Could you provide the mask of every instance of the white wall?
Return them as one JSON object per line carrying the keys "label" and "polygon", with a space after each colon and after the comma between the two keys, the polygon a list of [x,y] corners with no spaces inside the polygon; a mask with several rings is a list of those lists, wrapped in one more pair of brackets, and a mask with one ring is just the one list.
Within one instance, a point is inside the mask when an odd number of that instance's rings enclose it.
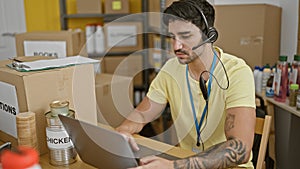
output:
{"label": "white wall", "polygon": [[238,4],[269,4],[277,6],[280,6],[282,9],[282,18],[281,23],[282,21],[281,32],[281,44],[280,55],[287,55],[289,58],[290,63],[293,59],[293,55],[296,54],[297,50],[298,24],[298,19],[299,13],[298,15],[299,0],[207,0],[213,4],[217,5]]}
{"label": "white wall", "polygon": [[281,36],[281,49],[280,51],[281,55],[286,55],[289,57],[289,61],[293,61],[293,55],[297,52],[298,26],[298,18],[299,14],[298,13],[299,1],[297,0],[280,0],[280,5],[282,8],[282,17]]}

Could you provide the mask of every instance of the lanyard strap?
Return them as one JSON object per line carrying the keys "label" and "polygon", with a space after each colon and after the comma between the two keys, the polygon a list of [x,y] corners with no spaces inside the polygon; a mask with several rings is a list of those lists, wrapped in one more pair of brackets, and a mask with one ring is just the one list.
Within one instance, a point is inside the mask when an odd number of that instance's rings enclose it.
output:
{"label": "lanyard strap", "polygon": [[[186,77],[187,85],[189,93],[190,101],[193,114],[195,126],[196,126],[197,138],[197,146],[200,146],[200,130],[205,116],[207,112],[208,103],[207,101],[203,111],[199,124],[198,122],[196,114],[196,112],[194,104],[193,98],[189,81],[188,76],[188,64],[186,67]],[[208,99],[209,97],[211,89],[212,77],[212,76],[210,73],[208,88]],[[217,58],[215,51],[214,53],[214,57],[212,65],[210,72],[211,73],[213,72],[216,62],[216,56]]]}

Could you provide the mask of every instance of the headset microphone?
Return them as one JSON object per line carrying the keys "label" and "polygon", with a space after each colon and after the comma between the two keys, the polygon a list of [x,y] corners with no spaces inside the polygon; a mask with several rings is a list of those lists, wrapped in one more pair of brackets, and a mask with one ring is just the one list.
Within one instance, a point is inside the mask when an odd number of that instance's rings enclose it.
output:
{"label": "headset microphone", "polygon": [[211,42],[212,39],[216,37],[215,36],[218,34],[213,34],[213,35],[209,37],[205,40],[199,44],[193,47],[192,46],[192,50],[195,50],[201,46],[206,43]]}

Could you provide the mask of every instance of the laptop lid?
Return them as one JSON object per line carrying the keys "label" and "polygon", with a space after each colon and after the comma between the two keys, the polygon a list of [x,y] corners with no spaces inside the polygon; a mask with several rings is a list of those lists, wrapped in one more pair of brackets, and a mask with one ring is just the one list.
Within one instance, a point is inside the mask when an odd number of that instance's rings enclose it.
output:
{"label": "laptop lid", "polygon": [[76,150],[80,157],[82,161],[91,165],[98,168],[103,168],[118,169],[134,167],[138,165],[133,152],[129,144],[123,136],[118,132],[101,127],[97,126],[65,116],[59,115],[59,117],[65,129],[72,141],[74,145]]}

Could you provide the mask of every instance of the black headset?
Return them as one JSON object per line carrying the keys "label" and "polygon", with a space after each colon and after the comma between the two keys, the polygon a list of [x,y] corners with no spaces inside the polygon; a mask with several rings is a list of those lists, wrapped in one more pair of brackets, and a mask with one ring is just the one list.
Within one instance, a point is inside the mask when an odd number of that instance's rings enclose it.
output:
{"label": "black headset", "polygon": [[196,46],[191,49],[194,50],[199,47],[205,43],[209,42],[213,43],[217,40],[218,36],[218,33],[216,29],[214,28],[216,27],[209,26],[206,18],[203,12],[200,7],[195,4],[196,3],[190,0],[186,0],[188,1],[182,1],[186,3],[187,3],[195,8],[201,16],[205,24],[205,31],[207,38],[207,39],[203,41],[203,42]]}
{"label": "black headset", "polygon": [[[210,42],[212,43],[216,41],[218,37],[218,33],[216,29],[213,27],[209,26],[206,18],[203,12],[200,7],[197,6],[193,1],[190,0],[184,1],[183,2],[187,3],[195,8],[201,16],[205,24],[205,32],[207,37],[208,38],[196,46],[192,47],[192,50],[194,50],[201,46],[202,45],[208,42]],[[206,82],[200,74],[199,85],[203,95],[204,100],[207,101],[208,101],[208,92],[206,86]]]}

